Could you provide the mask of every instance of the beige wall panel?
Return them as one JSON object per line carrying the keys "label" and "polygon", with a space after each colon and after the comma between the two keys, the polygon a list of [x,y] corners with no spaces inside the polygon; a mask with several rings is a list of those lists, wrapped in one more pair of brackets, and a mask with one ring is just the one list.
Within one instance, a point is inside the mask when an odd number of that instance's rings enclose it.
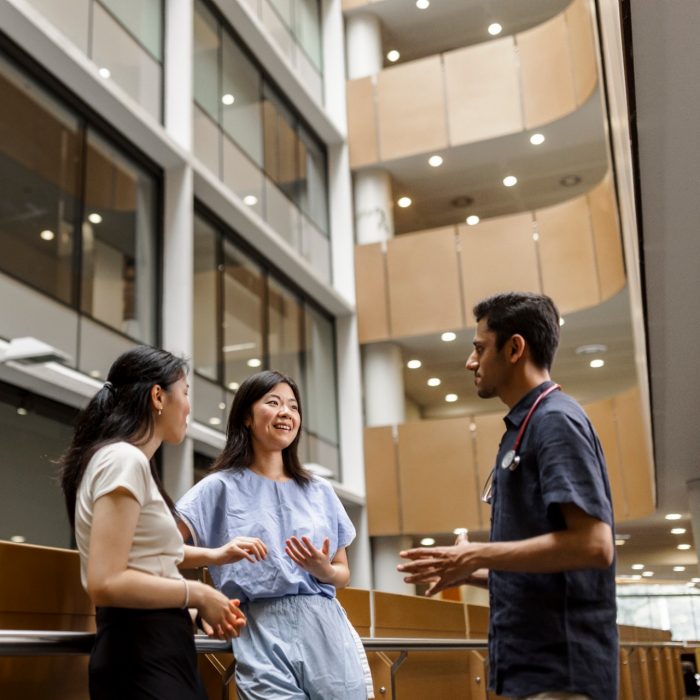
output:
{"label": "beige wall panel", "polygon": [[612,398],[584,405],[585,410],[599,437],[605,457],[612,494],[614,511],[616,519],[629,519],[629,513],[621,471],[621,462],[618,437],[618,432],[615,420],[614,404]]}
{"label": "beige wall panel", "polygon": [[543,286],[543,292],[552,297],[562,313],[585,308],[600,302],[589,208],[585,195],[559,205],[536,211],[536,217],[540,234],[539,239],[539,248]]}
{"label": "beige wall panel", "polygon": [[655,508],[654,479],[652,458],[648,451],[646,437],[647,430],[643,419],[640,394],[638,389],[634,388],[613,398],[619,436],[622,470],[628,502],[630,519],[640,518],[652,514]]}
{"label": "beige wall panel", "polygon": [[499,40],[491,41],[444,54],[449,139],[452,146],[486,139],[519,131],[524,128],[518,71],[513,37],[509,37]]}
{"label": "beige wall panel", "polygon": [[[536,246],[532,238],[533,228],[532,214],[526,213],[485,220],[475,226],[459,225],[459,231],[462,284],[467,325],[475,325],[472,309],[475,303],[487,296],[495,293],[512,290],[540,292]],[[491,265],[485,265],[483,261],[492,261]]]}
{"label": "beige wall panel", "polygon": [[521,65],[522,87],[526,129],[550,122],[572,112],[576,106],[567,27],[564,15],[561,14],[539,26],[517,35],[517,42]]}
{"label": "beige wall panel", "polygon": [[387,242],[387,269],[391,326],[392,336],[397,337],[435,332],[462,327],[464,323],[462,312],[458,265],[454,229],[450,227],[416,234],[403,235]]}
{"label": "beige wall panel", "polygon": [[399,426],[399,475],[401,486],[401,508],[404,533],[450,532],[457,527],[478,528],[478,494],[470,432],[470,419],[466,417],[446,419],[405,423]]}
{"label": "beige wall panel", "polygon": [[364,453],[366,492],[369,534],[373,536],[386,535],[396,535],[402,532],[398,495],[399,491],[397,457],[391,426],[364,428]]}
{"label": "beige wall panel", "polygon": [[379,157],[377,126],[377,120],[373,81],[372,76],[349,81],[346,84],[349,156],[351,169],[378,162]]}
{"label": "beige wall panel", "polygon": [[574,85],[577,102],[579,106],[585,102],[594,90],[597,82],[597,64],[592,22],[588,3],[583,0],[575,0],[564,13],[568,29]]}
{"label": "beige wall panel", "polygon": [[599,273],[601,300],[607,299],[622,289],[626,282],[624,260],[617,208],[610,175],[607,175],[601,183],[587,194],[595,243],[597,264]]}
{"label": "beige wall panel", "polygon": [[[505,431],[505,425],[502,419],[506,412],[504,409],[503,413],[484,414],[473,418],[476,429],[473,434],[476,444],[476,463],[477,481],[479,489],[479,498],[495,463],[499,445],[501,438]],[[491,506],[479,500],[479,504],[481,524],[480,529],[486,529],[490,528]]]}
{"label": "beige wall panel", "polygon": [[364,343],[388,339],[390,334],[389,329],[385,259],[381,243],[355,246],[355,263],[356,301],[358,320],[358,334],[360,343]]}
{"label": "beige wall panel", "polygon": [[377,90],[378,100],[380,159],[386,160],[448,147],[441,56],[433,56],[381,71],[378,77]]}

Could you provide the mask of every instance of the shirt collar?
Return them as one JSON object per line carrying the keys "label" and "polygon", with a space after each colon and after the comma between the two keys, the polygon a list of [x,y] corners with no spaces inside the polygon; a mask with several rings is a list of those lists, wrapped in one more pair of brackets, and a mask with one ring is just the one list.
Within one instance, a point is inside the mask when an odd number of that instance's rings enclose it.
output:
{"label": "shirt collar", "polygon": [[518,428],[525,418],[528,412],[540,394],[550,387],[554,385],[554,381],[547,380],[531,390],[517,402],[504,418],[507,427]]}

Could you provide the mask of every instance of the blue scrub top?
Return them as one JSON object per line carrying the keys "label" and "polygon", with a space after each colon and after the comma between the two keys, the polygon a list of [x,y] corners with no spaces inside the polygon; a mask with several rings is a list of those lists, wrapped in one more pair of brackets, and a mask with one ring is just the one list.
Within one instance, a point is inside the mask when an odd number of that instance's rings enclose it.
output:
{"label": "blue scrub top", "polygon": [[237,536],[258,537],[268,546],[268,554],[266,560],[253,562],[245,560],[222,566],[210,566],[209,570],[215,586],[231,598],[239,598],[242,603],[252,600],[293,595],[322,595],[332,599],[336,594],[335,586],[319,581],[296,564],[285,552],[285,540],[296,534],[299,539],[305,534],[319,550],[325,537],[329,538],[331,560],[340,547],[347,547],[355,537],[355,529],[331,485],[325,480],[315,477],[304,487],[292,480],[283,482],[273,481],[245,468],[219,471],[211,474],[199,482],[179,500],[176,507],[178,515],[188,526],[198,547],[217,547]]}
{"label": "blue scrub top", "polygon": [[[489,657],[490,685],[499,695],[524,696],[546,691],[566,691],[588,695],[594,700],[617,700],[618,647],[614,565],[604,570],[590,569],[549,574],[533,574],[491,571],[489,575],[490,607]],[[553,383],[547,381],[531,391],[505,416],[506,430],[501,442],[495,467],[491,525],[491,541],[517,541],[566,528],[559,504],[574,503],[586,513],[614,527],[611,498],[603,453],[597,436],[582,408],[571,398],[560,391],[553,392],[539,404],[526,428],[519,452],[521,460],[515,471],[500,468],[500,463],[507,451],[513,448],[519,428],[537,397]]]}

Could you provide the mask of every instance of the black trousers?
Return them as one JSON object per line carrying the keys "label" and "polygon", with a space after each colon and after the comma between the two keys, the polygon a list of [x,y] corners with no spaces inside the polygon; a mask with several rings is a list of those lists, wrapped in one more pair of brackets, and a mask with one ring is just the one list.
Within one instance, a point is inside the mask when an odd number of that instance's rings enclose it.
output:
{"label": "black trousers", "polygon": [[187,611],[180,609],[167,609],[147,610],[103,607],[96,610],[97,634],[89,665],[89,687],[91,700],[207,700],[196,666],[196,656],[191,619]]}

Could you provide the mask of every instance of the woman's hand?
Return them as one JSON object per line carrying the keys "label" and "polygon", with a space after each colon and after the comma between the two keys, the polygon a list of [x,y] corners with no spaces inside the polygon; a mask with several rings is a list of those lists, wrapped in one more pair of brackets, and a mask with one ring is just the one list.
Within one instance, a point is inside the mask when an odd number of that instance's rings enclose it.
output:
{"label": "woman's hand", "polygon": [[330,545],[329,538],[325,538],[320,550],[316,548],[308,537],[304,536],[300,540],[295,536],[286,540],[286,545],[285,550],[288,556],[299,566],[321,581],[327,581],[334,576],[334,570],[329,557],[329,551]]}
{"label": "woman's hand", "polygon": [[240,630],[246,623],[246,619],[239,607],[238,599],[230,600],[223,594],[210,586],[199,582],[189,581],[191,601],[202,617],[204,631],[211,637],[216,637],[222,639],[228,639],[240,636]]}
{"label": "woman's hand", "polygon": [[267,548],[262,540],[252,537],[239,536],[232,539],[226,544],[216,548],[213,552],[213,564],[220,565],[236,562],[245,559],[252,562],[260,561],[266,558],[267,554]]}

